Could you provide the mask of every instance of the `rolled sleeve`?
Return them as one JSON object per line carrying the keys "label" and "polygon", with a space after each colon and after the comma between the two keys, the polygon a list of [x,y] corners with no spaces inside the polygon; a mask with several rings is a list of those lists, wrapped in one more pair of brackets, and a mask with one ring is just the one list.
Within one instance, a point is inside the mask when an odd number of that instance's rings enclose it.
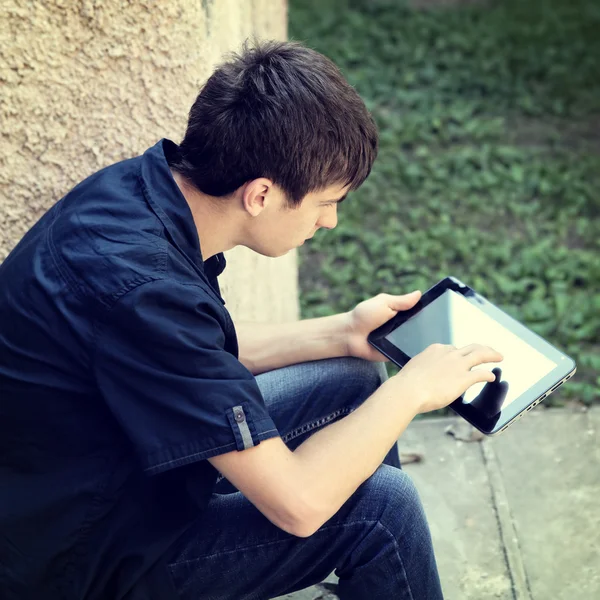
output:
{"label": "rolled sleeve", "polygon": [[279,434],[268,412],[254,377],[226,347],[226,327],[224,310],[200,287],[160,280],[145,283],[123,295],[112,308],[99,328],[94,363],[98,387],[105,402],[134,446],[146,472],[153,474],[235,450],[242,451]]}

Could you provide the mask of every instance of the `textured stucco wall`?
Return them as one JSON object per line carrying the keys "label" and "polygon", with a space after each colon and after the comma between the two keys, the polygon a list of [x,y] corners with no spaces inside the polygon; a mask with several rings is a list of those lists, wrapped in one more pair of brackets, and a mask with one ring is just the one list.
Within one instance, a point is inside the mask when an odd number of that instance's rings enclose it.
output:
{"label": "textured stucco wall", "polygon": [[[2,0],[0,7],[0,233],[0,261],[44,211],[81,179],[102,167],[140,153],[162,137],[180,140],[185,127],[187,113],[200,87],[225,53],[238,49],[245,38],[285,39],[286,33],[286,0],[35,0]],[[224,296],[235,319],[282,320],[297,318],[296,254],[273,260],[255,255],[243,248],[229,253],[229,267],[223,277]]]}

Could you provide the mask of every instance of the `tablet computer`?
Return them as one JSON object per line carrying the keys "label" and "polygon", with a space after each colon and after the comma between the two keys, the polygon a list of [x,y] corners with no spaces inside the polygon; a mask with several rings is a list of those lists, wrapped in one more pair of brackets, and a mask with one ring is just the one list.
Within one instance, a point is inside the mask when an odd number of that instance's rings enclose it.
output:
{"label": "tablet computer", "polygon": [[449,344],[459,348],[474,343],[490,346],[502,354],[504,359],[501,363],[482,365],[475,368],[492,369],[496,376],[495,382],[475,384],[449,406],[484,434],[493,435],[502,431],[554,391],[575,373],[576,365],[571,358],[494,305],[455,277],[447,277],[426,292],[412,309],[400,312],[393,318],[368,336],[369,343],[400,367],[433,343]]}

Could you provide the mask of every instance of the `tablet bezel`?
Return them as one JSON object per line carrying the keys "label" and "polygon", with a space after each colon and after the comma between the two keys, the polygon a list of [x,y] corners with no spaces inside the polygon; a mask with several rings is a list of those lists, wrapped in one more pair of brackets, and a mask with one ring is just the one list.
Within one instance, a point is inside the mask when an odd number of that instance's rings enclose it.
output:
{"label": "tablet bezel", "polygon": [[455,277],[447,277],[436,284],[425,293],[414,307],[406,311],[401,311],[389,321],[368,335],[368,342],[398,366],[403,367],[411,358],[390,342],[385,337],[439,297],[448,290],[459,293],[468,301],[537,350],[557,365],[551,372],[546,375],[493,417],[485,417],[468,403],[463,403],[462,396],[449,405],[455,412],[486,434],[491,435],[497,433],[539,399],[544,397],[575,371],[576,366],[574,360],[496,306]]}

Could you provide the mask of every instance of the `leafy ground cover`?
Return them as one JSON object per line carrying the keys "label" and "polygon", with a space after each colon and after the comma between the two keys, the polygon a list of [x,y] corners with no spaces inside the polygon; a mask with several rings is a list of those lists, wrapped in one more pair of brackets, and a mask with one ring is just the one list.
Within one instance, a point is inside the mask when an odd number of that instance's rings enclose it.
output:
{"label": "leafy ground cover", "polygon": [[340,207],[339,226],[332,232],[320,232],[300,252],[301,307],[305,318],[346,310],[366,297],[384,291],[400,293],[417,288],[424,290],[448,274],[458,276],[576,359],[579,369],[574,381],[548,399],[554,404],[600,401],[600,20],[600,4],[594,0],[501,0],[448,6],[423,9],[394,0],[290,0],[290,38],[303,41],[334,60],[363,97],[380,126],[381,150],[371,177]]}

